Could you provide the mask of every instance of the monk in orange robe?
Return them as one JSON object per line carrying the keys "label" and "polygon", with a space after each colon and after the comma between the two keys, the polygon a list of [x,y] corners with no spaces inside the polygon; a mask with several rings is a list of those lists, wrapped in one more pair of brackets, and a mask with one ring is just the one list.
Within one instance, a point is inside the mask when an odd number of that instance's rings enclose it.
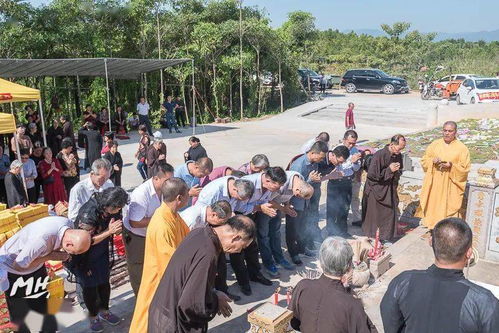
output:
{"label": "monk in orange robe", "polygon": [[421,165],[426,173],[420,197],[420,206],[417,211],[416,216],[422,218],[423,225],[431,230],[440,221],[445,218],[452,217],[461,217],[461,207],[469,171],[470,171],[470,157],[468,148],[460,141],[456,138],[457,128],[457,124],[452,121],[447,121],[443,127],[443,138],[436,140],[429,145],[421,161]]}
{"label": "monk in orange robe", "polygon": [[145,249],[143,273],[134,313],[129,332],[133,333],[138,332],[147,332],[149,306],[156,291],[157,287],[172,256],[176,249],[189,232],[190,230],[178,213],[180,209],[186,206],[189,200],[188,187],[186,183],[180,178],[171,178],[165,182],[162,188],[162,193],[163,201],[160,207],[156,210],[151,219],[147,229]]}

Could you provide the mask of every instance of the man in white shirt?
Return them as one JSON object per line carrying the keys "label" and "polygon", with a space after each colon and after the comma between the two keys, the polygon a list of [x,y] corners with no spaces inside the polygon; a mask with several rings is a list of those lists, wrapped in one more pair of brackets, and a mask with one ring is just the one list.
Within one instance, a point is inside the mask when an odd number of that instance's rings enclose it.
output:
{"label": "man in white shirt", "polygon": [[42,331],[53,332],[57,331],[57,324],[54,315],[47,315],[47,298],[48,294],[47,287],[48,280],[45,262],[49,260],[67,260],[70,254],[80,254],[85,252],[89,249],[91,242],[90,234],[86,231],[71,229],[72,223],[67,218],[58,216],[49,216],[29,224],[14,235],[0,248],[0,285],[5,294],[11,321],[19,327],[19,331],[30,332],[23,320],[31,309],[44,315]]}
{"label": "man in white shirt", "polygon": [[71,189],[69,197],[68,214],[68,218],[73,222],[75,221],[80,209],[90,198],[95,192],[101,192],[106,189],[115,186],[109,179],[112,167],[108,160],[100,158],[93,162],[89,177],[79,182]]}
{"label": "man in white shirt", "polygon": [[164,183],[173,176],[174,168],[169,164],[163,163],[158,165],[154,175],[149,179],[134,189],[130,197],[130,203],[128,207],[126,216],[124,218],[124,235],[127,265],[128,269],[130,282],[135,295],[137,295],[142,277],[144,259],[145,243],[145,239],[149,222],[155,211],[161,204],[161,189]]}
{"label": "man in white shirt", "polygon": [[[198,228],[202,228],[208,225],[215,228],[226,223],[229,218],[233,215],[232,209],[230,203],[226,200],[219,200],[209,205],[200,204],[196,204],[179,213],[180,215],[191,230]],[[227,281],[227,269],[225,253],[221,251],[217,264],[217,276],[215,282],[215,289],[223,292],[233,300],[236,301],[240,301],[240,296],[232,294],[228,290]]]}
{"label": "man in white shirt", "polygon": [[[347,223],[348,215],[352,198],[352,184],[355,174],[361,167],[360,163],[361,155],[357,148],[355,147],[358,137],[357,133],[353,130],[347,130],[344,135],[343,144],[334,149],[342,148],[343,150],[348,149],[349,154],[341,154],[332,156],[332,152],[328,153],[329,163],[332,164],[334,158],[338,162],[334,169],[334,173],[342,175],[336,179],[329,179],[327,187],[327,223],[326,228],[328,232],[329,236],[339,236],[345,238],[349,238],[348,227]],[[347,156],[343,163],[340,155]]]}
{"label": "man in white shirt", "polygon": [[197,201],[195,205],[210,205],[219,200],[225,200],[229,202],[233,210],[234,210],[238,202],[248,200],[253,194],[254,190],[254,186],[252,182],[244,179],[240,179],[230,176],[226,176],[212,181],[202,188]]}
{"label": "man in white shirt", "polygon": [[148,133],[151,137],[153,135],[152,130],[151,121],[150,123],[149,114],[150,107],[149,105],[146,101],[144,97],[140,97],[140,101],[137,105],[137,111],[139,119],[139,124],[144,124],[147,128]]}
{"label": "man in white shirt", "polygon": [[204,226],[209,225],[215,227],[219,226],[225,223],[232,215],[232,209],[229,202],[225,200],[220,200],[210,205],[203,205],[201,204],[192,206],[179,213],[186,224],[189,226],[190,230],[197,228],[206,227]]}

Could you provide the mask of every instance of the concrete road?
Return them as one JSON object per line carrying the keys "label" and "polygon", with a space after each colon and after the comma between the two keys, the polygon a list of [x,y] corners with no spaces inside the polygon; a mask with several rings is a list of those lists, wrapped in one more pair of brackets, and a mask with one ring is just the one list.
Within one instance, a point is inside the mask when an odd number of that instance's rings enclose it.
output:
{"label": "concrete road", "polygon": [[[333,144],[340,140],[344,131],[344,121],[342,117],[326,117],[302,116],[321,109],[336,108],[345,110],[348,102],[353,101],[359,109],[366,109],[373,105],[394,107],[402,114],[405,108],[414,108],[420,100],[416,94],[387,96],[379,94],[354,94],[346,96],[338,94],[335,90],[335,94],[320,101],[304,104],[278,115],[258,120],[225,124],[212,124],[196,127],[196,133],[216,166],[227,165],[237,167],[246,162],[256,153],[264,153],[269,157],[271,164],[286,167],[292,157],[298,154],[302,144],[322,131],[330,132]],[[285,303],[285,287],[294,285],[310,270],[315,271],[318,267],[317,260],[305,259],[302,267],[295,271],[281,271],[281,278],[270,287],[252,284],[253,296],[245,297],[233,307],[234,312],[230,318],[216,317],[210,324],[210,332],[244,332],[249,329],[246,319],[246,310],[269,299],[277,286],[281,286],[281,304]],[[419,129],[420,125],[409,127],[385,122],[386,115],[380,114],[376,122],[359,116],[357,123],[357,130],[361,140],[386,138],[398,133],[408,133]],[[121,140],[119,149],[125,162],[122,177],[122,184],[125,189],[131,190],[142,182],[137,170],[134,155],[137,148],[138,135],[132,132],[130,140]],[[116,327],[106,328],[106,332],[122,332],[127,331],[135,300],[129,284],[112,291],[112,311],[124,318],[123,323]],[[57,316],[63,332],[88,332],[88,324],[85,319],[86,315],[79,307],[71,307],[68,303]],[[187,139],[192,133],[192,129],[183,129],[183,133],[171,135],[162,130],[168,150],[167,155],[168,162],[175,166],[183,162],[183,154],[188,148]],[[241,295],[233,277],[229,271],[229,283],[231,292]],[[422,106],[421,115],[427,109]],[[36,315],[32,315],[32,320],[36,320]],[[324,215],[324,203],[321,208]],[[284,227],[281,234],[284,236]]]}

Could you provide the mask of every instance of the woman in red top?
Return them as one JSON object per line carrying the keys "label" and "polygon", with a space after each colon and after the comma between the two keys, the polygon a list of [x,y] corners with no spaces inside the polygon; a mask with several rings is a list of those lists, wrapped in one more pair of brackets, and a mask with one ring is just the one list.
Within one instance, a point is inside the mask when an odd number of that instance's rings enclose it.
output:
{"label": "woman in red top", "polygon": [[67,197],[63,181],[61,175],[63,170],[61,165],[59,161],[53,157],[51,149],[47,147],[45,147],[42,152],[42,155],[44,159],[39,162],[38,167],[38,171],[41,176],[43,184],[43,195],[45,204],[51,204],[55,206],[59,201],[67,201]]}
{"label": "woman in red top", "polygon": [[354,107],[354,103],[351,102],[348,104],[348,108],[345,115],[345,124],[346,130],[354,129],[356,128],[354,120],[354,116],[353,111]]}

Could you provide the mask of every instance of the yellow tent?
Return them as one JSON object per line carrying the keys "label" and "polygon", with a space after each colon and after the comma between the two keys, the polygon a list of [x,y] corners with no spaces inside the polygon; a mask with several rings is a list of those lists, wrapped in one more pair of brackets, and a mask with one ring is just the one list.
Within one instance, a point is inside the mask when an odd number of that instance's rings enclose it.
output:
{"label": "yellow tent", "polygon": [[[3,103],[24,102],[27,101],[38,101],[40,110],[42,129],[44,144],[47,147],[46,134],[44,120],[44,116],[42,107],[40,91],[39,90],[23,86],[0,78],[0,104]],[[3,124],[0,124],[0,127],[3,128]]]}
{"label": "yellow tent", "polygon": [[36,101],[41,99],[39,90],[23,86],[0,78],[0,103],[22,102],[27,101]]}
{"label": "yellow tent", "polygon": [[13,114],[0,113],[0,134],[10,134],[15,132],[16,131],[16,127],[15,118]]}

